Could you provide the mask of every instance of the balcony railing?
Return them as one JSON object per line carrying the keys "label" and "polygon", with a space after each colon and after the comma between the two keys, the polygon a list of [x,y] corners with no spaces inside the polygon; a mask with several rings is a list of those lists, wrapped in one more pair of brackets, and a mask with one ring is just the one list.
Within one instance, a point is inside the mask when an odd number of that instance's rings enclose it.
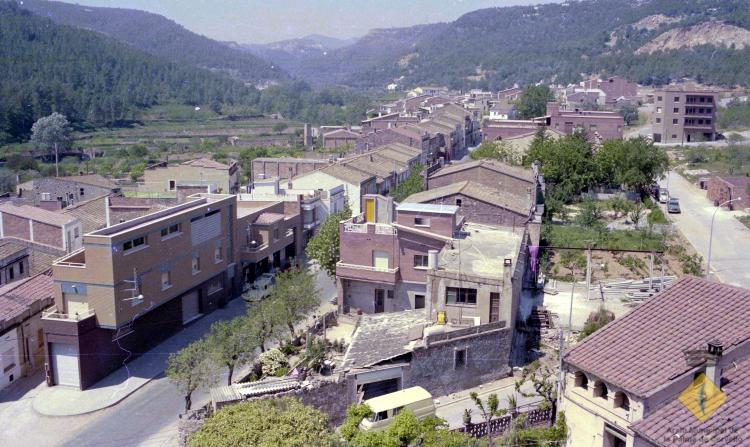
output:
{"label": "balcony railing", "polygon": [[85,259],[85,247],[82,247],[59,259],[52,264],[59,266],[84,268],[86,266]]}
{"label": "balcony railing", "polygon": [[366,233],[368,232],[367,228],[367,224],[348,223],[344,223],[344,230],[345,232],[354,233]]}
{"label": "balcony railing", "polygon": [[389,235],[396,234],[396,230],[392,225],[386,224],[375,224],[375,233],[378,234],[384,234]]}
{"label": "balcony railing", "polygon": [[338,262],[337,265],[342,267],[347,268],[358,270],[377,272],[390,273],[392,274],[398,272],[399,268],[398,267],[394,268],[383,268],[371,266],[367,266],[361,265]]}
{"label": "balcony railing", "polygon": [[260,245],[252,246],[247,245],[243,246],[243,250],[246,252],[251,253],[255,253],[260,252],[268,248],[269,245],[266,243]]}
{"label": "balcony railing", "polygon": [[89,309],[85,311],[72,314],[67,314],[58,312],[56,308],[54,307],[50,310],[42,312],[42,318],[47,319],[67,320],[72,321],[81,321],[90,317],[94,315],[95,313],[93,309]]}

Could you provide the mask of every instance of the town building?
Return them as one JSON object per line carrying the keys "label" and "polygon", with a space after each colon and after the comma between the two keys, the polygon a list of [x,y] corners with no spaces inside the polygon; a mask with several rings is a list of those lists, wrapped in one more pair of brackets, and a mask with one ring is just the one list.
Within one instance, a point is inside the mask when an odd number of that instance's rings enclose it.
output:
{"label": "town building", "polygon": [[571,110],[562,109],[558,103],[554,102],[547,103],[546,115],[544,118],[548,127],[555,130],[568,134],[578,131],[585,131],[587,135],[604,140],[615,139],[622,139],[625,125],[624,119],[619,113],[608,111],[600,111],[582,110],[575,108]]}
{"label": "town building", "polygon": [[348,151],[352,151],[356,145],[357,141],[360,137],[360,134],[347,129],[339,129],[322,134],[322,143],[324,148],[331,149],[340,149]]}
{"label": "town building", "polygon": [[53,282],[49,271],[40,274],[4,285],[0,289],[0,390],[22,377],[43,369],[46,361],[44,332],[42,328],[42,312],[53,303]]}
{"label": "town building", "polygon": [[420,119],[414,116],[404,116],[397,112],[394,112],[367,119],[362,121],[361,125],[363,132],[370,130],[377,130],[398,127],[402,127],[410,123],[417,123]]}
{"label": "town building", "polygon": [[483,141],[499,141],[520,136],[531,135],[535,134],[540,128],[546,128],[546,120],[535,119],[533,120],[514,120],[508,119],[506,120],[487,120],[483,122],[481,130]]}
{"label": "town building", "polygon": [[489,110],[489,120],[516,120],[517,108],[515,104],[507,103],[499,103],[492,106]]}
{"label": "town building", "polygon": [[202,194],[185,203],[86,234],[81,248],[55,261],[52,266],[54,281],[54,306],[42,319],[48,351],[51,384],[87,388],[119,367],[132,355],[154,345],[201,316],[223,305],[236,293],[238,278],[236,264],[239,249],[236,239],[238,228],[237,215],[238,203],[235,195]]}
{"label": "town building", "polygon": [[239,190],[239,178],[238,165],[236,161],[231,161],[227,164],[219,162],[206,158],[199,158],[172,165],[165,161],[151,166],[144,171],[143,182],[138,184],[138,192],[176,192],[179,185],[201,186],[208,189],[203,192],[214,193],[236,194]]}
{"label": "town building", "polygon": [[750,310],[750,291],[693,277],[684,277],[627,314],[594,333],[566,352],[563,359],[564,387],[562,406],[570,432],[570,445],[651,447],[687,445],[686,439],[698,439],[695,444],[705,445],[703,440],[710,439],[711,445],[744,445],[748,435],[748,426],[739,415],[749,414],[750,406],[747,386],[750,382],[750,328],[746,323]]}
{"label": "town building", "polygon": [[10,283],[30,276],[31,271],[29,257],[29,248],[23,244],[12,239],[0,239],[0,285]]}
{"label": "town building", "polygon": [[332,160],[328,158],[322,159],[294,158],[290,157],[270,158],[272,157],[262,157],[254,159],[251,163],[251,181],[272,178],[277,178],[280,180],[290,179],[316,170],[322,168],[331,164]]}
{"label": "town building", "polygon": [[298,189],[330,189],[343,185],[348,204],[353,213],[358,214],[361,208],[361,195],[377,193],[378,189],[378,181],[375,175],[371,174],[367,174],[359,170],[337,163],[329,165],[317,170],[295,177],[291,179],[293,188]]}
{"label": "town building", "polygon": [[620,76],[611,76],[603,79],[594,78],[581,82],[581,87],[591,90],[595,89],[601,91],[604,95],[604,103],[600,104],[610,110],[615,109],[618,100],[634,101],[638,97],[637,84],[627,79]]}
{"label": "town building", "polygon": [[111,180],[97,174],[62,177],[46,177],[34,179],[17,186],[17,195],[20,201],[24,204],[54,211],[84,201],[112,193],[116,194],[120,192],[120,187]]}
{"label": "town building", "polygon": [[748,207],[748,200],[749,196],[748,191],[748,187],[750,187],[750,177],[746,176],[714,176],[709,179],[707,187],[707,197],[716,206],[723,204],[731,200],[735,201],[726,205],[730,210],[737,208],[744,208]]}
{"label": "town building", "polygon": [[393,144],[404,145],[421,150],[420,163],[428,165],[434,162],[441,146],[441,138],[435,135],[425,132],[421,132],[415,128],[411,127],[397,127],[395,128],[385,129],[367,132],[360,137],[356,145],[356,152],[361,154],[380,147]]}
{"label": "town building", "polygon": [[502,101],[503,100],[510,102],[510,101],[514,101],[518,100],[523,90],[520,86],[514,85],[515,86],[507,89],[501,90],[497,93],[497,99]]}
{"label": "town building", "polygon": [[536,169],[525,169],[520,167],[512,166],[493,160],[477,160],[473,161],[447,165],[431,173],[427,178],[426,190],[430,190],[468,181],[521,198],[532,197],[531,203],[536,204],[536,199],[540,186],[540,179]]}
{"label": "town building", "polygon": [[691,142],[712,141],[716,140],[716,122],[718,102],[718,94],[715,90],[701,89],[688,86],[680,86],[674,85],[655,91],[654,112],[652,117],[653,141],[657,143],[678,144]]}
{"label": "town building", "polygon": [[0,204],[0,237],[11,237],[45,245],[69,252],[79,249],[82,245],[82,224],[79,220],[71,216],[28,205],[19,205],[9,202]]}

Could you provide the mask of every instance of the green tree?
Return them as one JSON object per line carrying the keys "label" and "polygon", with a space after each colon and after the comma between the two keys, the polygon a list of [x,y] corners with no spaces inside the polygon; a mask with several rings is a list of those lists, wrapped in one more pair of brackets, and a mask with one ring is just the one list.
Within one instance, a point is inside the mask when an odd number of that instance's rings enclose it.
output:
{"label": "green tree", "polygon": [[494,142],[484,141],[474,150],[469,155],[472,160],[489,159],[499,161],[511,165],[517,166],[521,164],[521,160],[514,150],[512,146],[505,142]]}
{"label": "green tree", "polygon": [[571,134],[556,140],[549,138],[540,139],[536,138],[532,144],[526,156],[525,162],[528,166],[533,162],[538,162],[540,171],[545,176],[545,180],[564,203],[568,203],[585,189],[597,184],[599,177],[592,147],[583,134]]}
{"label": "green tree", "polygon": [[578,337],[578,341],[581,341],[588,336],[592,334],[615,319],[614,313],[605,309],[604,306],[600,306],[596,312],[592,312],[587,319],[581,332]]}
{"label": "green tree", "polygon": [[642,201],[637,201],[632,205],[630,211],[629,209],[628,215],[634,226],[637,227],[641,221],[646,211],[646,207],[644,205]]}
{"label": "green tree", "polygon": [[166,376],[177,388],[180,393],[183,394],[185,401],[185,411],[191,410],[192,402],[192,393],[199,388],[204,387],[208,387],[215,384],[217,379],[215,365],[211,362],[210,350],[206,341],[202,339],[193,342],[178,352],[170,354],[166,371]]}
{"label": "green tree", "polygon": [[0,193],[9,192],[14,192],[16,185],[16,174],[8,168],[2,167],[0,170]]}
{"label": "green tree", "polygon": [[273,300],[266,299],[247,307],[247,325],[246,329],[257,342],[262,352],[266,351],[265,344],[269,341],[273,339],[281,340],[282,329],[286,323],[283,313],[280,311],[278,302]]}
{"label": "green tree", "polygon": [[625,140],[609,140],[604,142],[596,154],[596,161],[597,169],[600,174],[600,182],[607,184],[625,185],[645,197],[652,184],[666,172],[669,166],[669,161],[666,153],[642,137]]}
{"label": "green tree", "polygon": [[477,392],[470,392],[470,398],[479,409],[486,425],[486,432],[489,446],[493,446],[493,440],[491,426],[492,419],[497,416],[502,416],[506,414],[508,410],[499,408],[499,400],[497,394],[493,393],[488,396],[486,403],[480,399]]}
{"label": "green tree", "polygon": [[255,351],[259,346],[258,340],[253,332],[248,329],[248,318],[245,316],[240,316],[228,321],[224,320],[218,321],[212,324],[207,338],[207,342],[211,356],[216,364],[226,366],[228,371],[227,385],[231,385],[233,374],[236,368],[251,361],[254,356]]}
{"label": "green tree", "polygon": [[327,416],[321,411],[303,404],[299,399],[285,397],[276,399],[266,399],[240,403],[224,407],[211,416],[200,429],[189,437],[188,446],[194,447],[245,446],[272,447],[292,447],[309,446],[332,447],[338,445],[336,436],[329,426]]}
{"label": "green tree", "polygon": [[136,144],[131,146],[128,150],[128,155],[133,158],[140,159],[147,157],[149,153],[145,145],[141,144]]}
{"label": "green tree", "polygon": [[275,123],[272,127],[274,132],[278,133],[276,134],[280,134],[282,133],[288,128],[288,124],[284,122],[277,122],[279,123]]}
{"label": "green tree", "polygon": [[339,223],[350,218],[352,213],[345,198],[345,208],[338,212],[329,215],[320,227],[318,234],[311,238],[306,248],[306,253],[309,258],[316,260],[322,269],[324,269],[331,278],[335,278],[336,272],[336,264],[340,258],[339,250],[340,244]]}
{"label": "green tree", "polygon": [[294,324],[305,319],[314,310],[320,305],[319,291],[316,287],[314,276],[306,269],[291,269],[276,275],[275,280],[275,284],[270,296],[270,299],[277,302],[277,308],[281,314],[280,318],[284,320],[293,338],[295,334]]}
{"label": "green tree", "polygon": [[130,172],[130,176],[133,181],[137,181],[138,179],[144,175],[146,164],[141,162],[136,164],[131,167]]}
{"label": "green tree", "polygon": [[554,94],[550,88],[544,85],[537,86],[528,86],[524,88],[517,102],[518,113],[520,119],[530,119],[536,117],[543,116],[546,112],[547,103],[554,101]]}
{"label": "green tree", "polygon": [[602,216],[601,210],[598,204],[595,200],[589,198],[583,202],[579,213],[574,220],[576,224],[583,227],[595,227],[601,224],[600,220]]}
{"label": "green tree", "polygon": [[59,176],[59,170],[58,166],[59,158],[58,154],[60,147],[66,144],[70,139],[70,124],[64,115],[55,112],[50,115],[39,119],[33,124],[32,129],[31,141],[35,146],[44,148],[48,151],[54,151],[56,176]]}
{"label": "green tree", "polygon": [[[548,366],[541,366],[539,362],[535,362],[523,369],[521,377],[515,383],[516,392],[527,398],[538,397],[542,397],[542,408],[550,408],[552,416],[552,423],[554,426],[557,415],[557,381],[555,371]],[[534,392],[526,392],[522,391],[522,385],[527,382],[531,382]]]}
{"label": "green tree", "polygon": [[395,201],[400,202],[407,198],[409,196],[424,190],[424,180],[422,176],[422,172],[424,168],[422,164],[417,164],[411,169],[409,177],[403,182],[391,190],[391,195]]}
{"label": "green tree", "polygon": [[638,122],[639,117],[638,108],[636,105],[626,104],[620,108],[619,113],[623,118],[625,122],[628,126]]}

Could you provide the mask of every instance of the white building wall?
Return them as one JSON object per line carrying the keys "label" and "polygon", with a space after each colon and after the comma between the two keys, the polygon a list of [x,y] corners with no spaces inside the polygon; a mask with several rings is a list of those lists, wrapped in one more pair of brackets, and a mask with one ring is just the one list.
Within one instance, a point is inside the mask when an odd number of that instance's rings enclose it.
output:
{"label": "white building wall", "polygon": [[18,347],[20,335],[17,327],[3,334],[0,338],[0,388],[1,390],[20,378],[22,373],[21,364]]}

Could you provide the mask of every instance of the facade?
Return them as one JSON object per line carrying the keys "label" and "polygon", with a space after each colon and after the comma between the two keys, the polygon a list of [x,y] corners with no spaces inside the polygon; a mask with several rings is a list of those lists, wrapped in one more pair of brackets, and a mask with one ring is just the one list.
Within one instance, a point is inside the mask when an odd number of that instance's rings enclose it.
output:
{"label": "facade", "polygon": [[611,76],[604,79],[595,78],[582,82],[582,87],[589,89],[599,89],[606,95],[606,106],[610,108],[614,106],[617,100],[621,98],[632,99],[637,97],[637,84],[627,79],[620,76]]}
{"label": "facade", "polygon": [[431,164],[435,159],[441,145],[441,138],[426,132],[420,132],[414,128],[404,127],[393,128],[378,130],[363,134],[357,142],[356,149],[356,153],[364,153],[382,146],[396,144],[408,146],[417,149],[421,151],[420,163],[427,165]]}
{"label": "facade", "polygon": [[671,86],[655,92],[654,111],[652,118],[653,139],[655,143],[679,144],[689,142],[712,141],[716,139],[716,118],[718,103],[718,92],[711,90],[704,90],[687,87]]}
{"label": "facade", "polygon": [[467,181],[471,181],[516,197],[536,197],[538,186],[538,174],[535,169],[529,170],[504,164],[493,160],[477,160],[469,162],[458,163],[446,166],[430,174],[427,179],[427,189],[429,190]]}
{"label": "facade", "polygon": [[0,239],[0,285],[10,283],[30,276],[31,268],[29,260],[29,249],[24,245],[11,239]]}
{"label": "facade", "polygon": [[331,149],[346,149],[350,151],[354,149],[356,143],[360,136],[360,134],[347,129],[339,129],[324,134],[322,135],[323,147]]}
{"label": "facade", "polygon": [[53,303],[53,284],[51,275],[49,271],[0,287],[0,390],[22,377],[43,369],[46,359],[45,342],[41,319],[42,311]]}
{"label": "facade", "polygon": [[47,177],[35,179],[17,186],[17,194],[23,203],[49,210],[58,210],[80,202],[104,195],[120,192],[120,188],[112,181],[97,174],[62,177]]}
{"label": "facade", "polygon": [[517,107],[513,104],[497,104],[490,108],[489,113],[489,120],[512,120],[516,119]]}
{"label": "facade", "polygon": [[69,252],[79,249],[82,245],[82,225],[79,220],[71,216],[27,205],[16,205],[6,202],[0,206],[0,237],[12,237],[40,244],[46,245]]}
{"label": "facade", "polygon": [[239,191],[239,175],[237,162],[232,161],[228,164],[222,163],[205,158],[189,160],[176,165],[170,165],[163,163],[148,167],[144,172],[143,183],[138,185],[138,190],[145,192],[176,192],[180,185],[200,186],[207,187],[209,193],[217,193],[234,194]]}
{"label": "facade", "polygon": [[254,159],[251,164],[252,168],[252,174],[251,179],[252,181],[271,178],[277,178],[281,180],[291,179],[327,166],[332,162],[328,159],[314,159],[285,157],[279,158],[267,158],[263,157]]}
{"label": "facade", "polygon": [[356,169],[336,163],[329,165],[317,170],[292,178],[291,181],[293,189],[331,189],[343,185],[345,194],[350,208],[354,214],[359,214],[361,209],[361,197],[366,194],[375,194],[378,190],[378,182],[376,176],[368,174]]}
{"label": "facade", "polygon": [[707,193],[708,198],[717,206],[731,200],[735,200],[738,202],[729,203],[726,205],[730,210],[736,208],[745,208],[748,200],[748,186],[750,186],[750,177],[744,176],[715,176],[710,178],[708,182]]}
{"label": "facade", "polygon": [[545,122],[541,120],[509,120],[492,120],[484,122],[481,129],[482,135],[482,139],[486,141],[499,141],[523,135],[534,134],[541,128],[545,128]]}
{"label": "facade", "polygon": [[597,136],[603,140],[614,139],[622,139],[625,123],[623,117],[616,112],[604,111],[591,111],[575,109],[571,110],[562,110],[557,103],[552,102],[547,104],[547,110],[546,123],[549,128],[568,134],[581,130],[585,131],[591,137]]}
{"label": "facade", "polygon": [[419,121],[419,118],[410,116],[403,116],[398,113],[389,113],[381,116],[370,118],[361,122],[362,131],[386,129],[396,127],[402,127],[410,123],[415,123]]}
{"label": "facade", "polygon": [[[750,312],[750,291],[693,277],[685,277],[632,311],[599,330],[564,354],[564,388],[562,405],[570,431],[570,445],[646,447],[687,445],[677,436],[686,434],[714,436],[713,445],[744,445],[742,441],[729,441],[728,436],[739,436],[745,441],[748,434],[748,425],[737,421],[730,414],[747,414],[750,406],[745,385],[749,381],[746,366],[750,360],[750,329],[745,322]],[[716,413],[702,415],[698,404],[701,400]],[[719,389],[727,396],[723,405],[714,403]],[[679,400],[696,402],[693,413]]]}
{"label": "facade", "polygon": [[245,195],[240,195],[237,204],[237,230],[236,238],[239,251],[239,267],[244,281],[251,283],[260,275],[275,270],[287,268],[296,263],[304,250],[305,236],[303,229],[302,207],[304,203],[303,198],[298,196],[296,201],[262,201],[250,199]]}
{"label": "facade", "polygon": [[235,195],[200,195],[183,204],[86,234],[83,238],[83,248],[53,262],[54,290],[54,307],[42,317],[47,345],[51,384],[87,388],[123,364],[133,354],[154,345],[196,319],[222,305],[235,293],[237,280],[236,261],[238,257],[237,230],[237,201]]}

